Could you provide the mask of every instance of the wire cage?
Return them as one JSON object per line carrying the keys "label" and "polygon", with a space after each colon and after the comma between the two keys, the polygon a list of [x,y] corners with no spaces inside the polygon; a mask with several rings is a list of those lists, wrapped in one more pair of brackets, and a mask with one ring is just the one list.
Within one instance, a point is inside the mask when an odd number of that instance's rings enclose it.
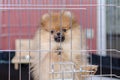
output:
{"label": "wire cage", "polygon": [[[119,10],[120,4],[120,0],[0,0],[0,80],[58,80],[120,80],[120,56],[119,52],[120,48],[119,44],[120,34],[119,20],[120,14]],[[53,25],[57,25],[59,29],[58,33],[56,27],[52,31]],[[59,33],[60,37],[56,41],[55,35]],[[77,63],[76,59],[74,62],[74,55],[78,59],[79,59]],[[79,24],[79,28],[71,28]],[[54,20],[53,16],[57,16],[55,15],[60,15]],[[43,24],[42,19],[46,19]],[[44,25],[45,29],[45,33],[43,29],[42,31]],[[62,43],[61,40],[65,38]],[[67,39],[66,36],[70,36]],[[77,68],[76,65],[80,65]],[[66,22],[65,27],[63,26]],[[66,53],[69,54],[70,55],[66,55]],[[65,35],[61,37],[62,36],[60,35]],[[59,23],[56,22],[59,21]],[[77,52],[77,57],[76,55]]]}

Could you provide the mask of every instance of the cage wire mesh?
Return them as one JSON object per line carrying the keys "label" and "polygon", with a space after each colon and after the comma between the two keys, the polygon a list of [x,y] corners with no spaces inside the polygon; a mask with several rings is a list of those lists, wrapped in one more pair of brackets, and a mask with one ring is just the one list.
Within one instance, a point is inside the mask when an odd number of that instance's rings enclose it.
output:
{"label": "cage wire mesh", "polygon": [[[120,0],[0,0],[0,66],[7,64],[7,71],[1,67],[0,74],[0,80],[12,80],[16,79],[21,80],[48,80],[46,79],[53,80],[84,80],[83,77],[87,77],[86,80],[120,80],[120,61],[119,63],[120,55],[119,53],[120,51],[119,41],[120,37],[120,25],[119,21],[120,13]],[[62,15],[64,11],[68,11],[67,16],[71,16],[68,18],[70,30],[69,36],[70,34],[69,40],[69,44],[63,44],[62,40],[64,37],[59,37],[56,43],[60,46],[56,46],[54,50],[53,47],[55,41],[52,33],[55,33],[55,30],[53,30],[53,24],[52,14],[55,12],[59,13],[60,21],[58,26],[60,27],[59,32],[60,30],[59,36],[66,32],[66,29],[63,29],[63,19]],[[48,27],[49,25],[49,34],[43,33],[40,23],[43,16],[45,13],[49,14],[50,20],[48,17],[46,21],[50,21]],[[74,16],[79,26],[79,34],[80,40],[77,45],[80,49],[76,48],[75,41],[79,40],[76,36],[78,32],[71,28],[74,26],[72,21]],[[75,65],[80,63],[74,63],[73,56],[78,52],[81,56],[80,61],[82,63],[77,69]],[[95,71],[91,67],[98,64],[97,74],[93,75],[91,74]],[[64,50],[68,52],[70,54],[69,56],[63,55],[64,56],[60,55],[64,52]],[[84,56],[89,57],[89,64],[88,64],[84,58]],[[50,76],[45,76],[47,69],[48,69]],[[79,75],[79,79],[76,78],[77,73],[83,74],[85,75]],[[26,71],[28,75],[24,75],[24,71]],[[5,74],[2,73],[2,70],[7,72]],[[14,64],[14,69],[15,67],[14,73],[12,64]],[[22,65],[27,63],[28,67]],[[45,48],[41,46],[46,44]],[[57,58],[58,62],[53,60]],[[60,56],[56,58],[56,54]],[[19,71],[15,72],[16,68]],[[47,38],[48,42],[45,42]],[[65,49],[69,48],[69,50],[65,50]],[[63,56],[66,58],[63,60]],[[56,69],[57,66],[60,69]],[[13,74],[17,74],[14,77]],[[55,55],[52,54],[54,51]],[[46,22],[44,25],[48,24]],[[69,57],[68,61],[66,59]],[[49,16],[45,15],[44,17]],[[34,73],[34,75],[31,74]],[[54,20],[55,21],[58,19]],[[57,79],[56,77],[57,74]]]}

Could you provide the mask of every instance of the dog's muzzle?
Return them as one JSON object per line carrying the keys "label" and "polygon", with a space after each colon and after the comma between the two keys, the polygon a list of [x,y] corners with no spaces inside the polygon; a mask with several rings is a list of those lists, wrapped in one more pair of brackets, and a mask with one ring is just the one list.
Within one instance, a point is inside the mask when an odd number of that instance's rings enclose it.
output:
{"label": "dog's muzzle", "polygon": [[65,39],[65,37],[62,33],[58,32],[57,35],[54,36],[54,40],[57,42],[63,42]]}

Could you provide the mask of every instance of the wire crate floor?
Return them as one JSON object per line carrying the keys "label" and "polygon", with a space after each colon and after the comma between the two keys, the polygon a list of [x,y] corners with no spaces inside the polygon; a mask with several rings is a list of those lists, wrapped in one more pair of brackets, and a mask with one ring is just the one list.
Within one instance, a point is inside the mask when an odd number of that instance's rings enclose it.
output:
{"label": "wire crate floor", "polygon": [[99,77],[93,76],[95,77],[91,77],[86,80],[120,80],[120,79],[111,78],[105,77]]}

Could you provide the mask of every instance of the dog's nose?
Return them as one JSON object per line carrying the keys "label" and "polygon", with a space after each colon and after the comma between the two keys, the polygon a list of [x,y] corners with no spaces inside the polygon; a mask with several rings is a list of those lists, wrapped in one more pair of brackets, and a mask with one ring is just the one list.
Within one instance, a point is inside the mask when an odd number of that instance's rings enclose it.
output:
{"label": "dog's nose", "polygon": [[54,40],[57,42],[62,42],[66,39],[65,38],[64,36],[59,36],[61,37],[56,36],[55,38],[54,36]]}
{"label": "dog's nose", "polygon": [[56,36],[54,36],[54,40],[57,42],[63,42],[65,39],[64,34],[63,36],[60,32],[56,34],[58,35]]}

